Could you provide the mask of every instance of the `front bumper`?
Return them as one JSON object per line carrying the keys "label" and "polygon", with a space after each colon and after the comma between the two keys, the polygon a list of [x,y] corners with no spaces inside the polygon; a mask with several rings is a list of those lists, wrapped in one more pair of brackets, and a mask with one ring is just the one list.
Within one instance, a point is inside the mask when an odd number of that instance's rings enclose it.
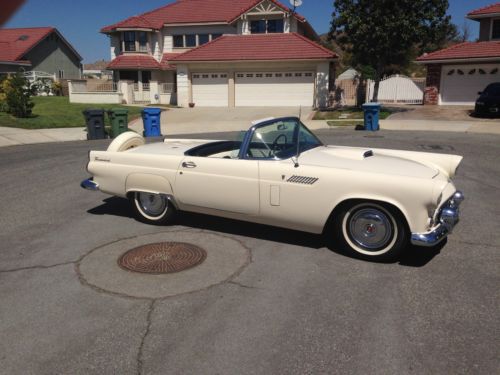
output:
{"label": "front bumper", "polygon": [[85,189],[93,191],[98,191],[99,189],[99,185],[94,181],[93,180],[92,176],[91,178],[84,180],[81,182],[80,186]]}
{"label": "front bumper", "polygon": [[411,238],[411,242],[413,245],[429,247],[435,246],[443,240],[448,234],[452,233],[454,227],[459,221],[459,207],[464,199],[463,193],[457,190],[452,197],[441,207],[438,217],[438,225],[434,227],[431,231],[423,233],[412,233]]}

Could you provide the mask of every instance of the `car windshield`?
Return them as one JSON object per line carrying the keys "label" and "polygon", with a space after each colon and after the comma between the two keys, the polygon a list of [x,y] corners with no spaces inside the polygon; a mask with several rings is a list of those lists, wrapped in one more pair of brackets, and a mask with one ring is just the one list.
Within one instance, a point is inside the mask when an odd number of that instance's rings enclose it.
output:
{"label": "car windshield", "polygon": [[500,83],[494,83],[496,84],[491,84],[487,86],[487,88],[483,91],[489,95],[494,96],[500,96]]}
{"label": "car windshield", "polygon": [[288,118],[265,122],[263,125],[257,125],[254,129],[252,136],[247,149],[245,157],[249,158],[264,159],[285,159],[296,155],[297,151],[301,153],[308,150],[322,145],[321,141],[313,134],[296,118]]}

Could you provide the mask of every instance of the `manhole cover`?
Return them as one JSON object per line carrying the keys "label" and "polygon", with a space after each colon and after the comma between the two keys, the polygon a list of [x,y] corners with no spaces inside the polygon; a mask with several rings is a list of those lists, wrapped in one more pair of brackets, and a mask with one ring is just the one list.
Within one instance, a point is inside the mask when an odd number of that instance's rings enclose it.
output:
{"label": "manhole cover", "polygon": [[118,265],[126,270],[142,273],[159,274],[174,273],[194,267],[200,264],[206,259],[207,255],[206,251],[199,247],[188,243],[176,242],[164,242],[149,244],[137,247],[128,251],[121,256],[118,261]]}

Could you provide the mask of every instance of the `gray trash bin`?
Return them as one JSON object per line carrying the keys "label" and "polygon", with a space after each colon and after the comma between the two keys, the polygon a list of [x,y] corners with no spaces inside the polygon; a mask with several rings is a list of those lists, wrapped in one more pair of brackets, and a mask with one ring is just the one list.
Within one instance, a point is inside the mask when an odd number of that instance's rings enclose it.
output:
{"label": "gray trash bin", "polygon": [[86,124],[87,130],[87,139],[90,140],[101,139],[105,139],[106,137],[104,119],[104,110],[100,109],[87,109],[82,112],[85,117]]}

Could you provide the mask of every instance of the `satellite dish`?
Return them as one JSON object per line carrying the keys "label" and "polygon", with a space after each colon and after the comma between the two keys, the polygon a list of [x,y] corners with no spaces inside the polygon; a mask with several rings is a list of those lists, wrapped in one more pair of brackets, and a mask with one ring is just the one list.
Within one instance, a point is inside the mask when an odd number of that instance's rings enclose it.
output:
{"label": "satellite dish", "polygon": [[298,7],[302,5],[303,1],[301,0],[289,0],[291,5],[295,8],[296,7]]}

